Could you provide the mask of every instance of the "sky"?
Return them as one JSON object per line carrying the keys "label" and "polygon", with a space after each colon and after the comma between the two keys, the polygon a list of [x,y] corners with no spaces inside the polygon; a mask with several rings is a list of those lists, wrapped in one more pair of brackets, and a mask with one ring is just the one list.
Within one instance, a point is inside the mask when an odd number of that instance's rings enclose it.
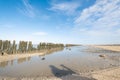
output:
{"label": "sky", "polygon": [[0,39],[5,40],[11,40],[21,41],[19,40],[31,41],[36,44],[40,42],[47,42],[60,43],[87,44],[120,44],[120,0],[0,0]]}

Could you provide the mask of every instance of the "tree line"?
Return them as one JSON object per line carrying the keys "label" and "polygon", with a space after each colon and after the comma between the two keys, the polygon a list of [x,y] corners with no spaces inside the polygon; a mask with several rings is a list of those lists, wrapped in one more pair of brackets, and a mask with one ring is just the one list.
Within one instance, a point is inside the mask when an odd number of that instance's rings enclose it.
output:
{"label": "tree line", "polygon": [[68,47],[77,46],[82,46],[79,44],[67,44],[64,46]]}
{"label": "tree line", "polygon": [[34,45],[32,42],[33,41],[19,41],[18,45],[15,40],[12,42],[8,40],[0,40],[0,53],[4,54],[5,53],[9,54],[22,53],[29,53],[37,51],[41,51],[42,50],[55,48],[64,47],[64,44],[60,44],[48,43],[41,42],[35,46]]}

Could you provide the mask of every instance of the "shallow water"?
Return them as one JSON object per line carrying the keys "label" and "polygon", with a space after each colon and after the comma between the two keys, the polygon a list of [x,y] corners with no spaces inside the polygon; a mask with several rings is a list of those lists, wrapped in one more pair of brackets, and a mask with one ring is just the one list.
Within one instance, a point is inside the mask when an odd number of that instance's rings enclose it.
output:
{"label": "shallow water", "polygon": [[[88,72],[92,71],[97,70],[108,68],[116,66],[120,66],[120,53],[111,53],[106,51],[106,53],[104,50],[104,53],[93,53],[85,51],[88,47],[84,46],[79,46],[75,47],[71,47],[71,50],[69,49],[64,48],[63,51],[61,48],[61,51],[56,51],[55,49],[55,52],[48,52],[43,56],[36,56],[24,58],[17,59],[9,61],[3,62],[0,63],[0,76],[2,76],[7,77],[5,76],[12,77],[31,77],[48,76],[55,76],[59,77],[60,76],[64,76],[70,74],[76,74]],[[99,57],[99,54],[103,54],[107,55],[107,58],[105,58]]]}

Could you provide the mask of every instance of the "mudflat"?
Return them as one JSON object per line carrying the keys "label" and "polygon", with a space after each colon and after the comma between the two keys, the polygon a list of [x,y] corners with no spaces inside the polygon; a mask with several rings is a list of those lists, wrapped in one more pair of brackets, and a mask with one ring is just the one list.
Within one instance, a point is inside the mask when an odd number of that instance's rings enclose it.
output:
{"label": "mudflat", "polygon": [[[117,67],[117,68],[110,68],[110,69],[100,70],[100,71],[94,72],[92,73],[93,78],[97,79],[97,80],[120,80],[120,67]],[[120,52],[120,46],[93,46],[97,48],[101,48],[106,50],[117,51],[117,52]],[[119,53],[118,53],[119,54]],[[120,59],[119,59],[120,60]],[[120,61],[119,61],[120,62]]]}
{"label": "mudflat", "polygon": [[[15,80],[19,79],[26,80],[32,79],[39,80],[119,80],[120,78],[120,68],[119,63],[120,65],[120,59],[117,58],[120,57],[116,54],[119,54],[119,50],[118,53],[113,53],[105,52],[103,53],[107,56],[105,58],[99,57],[100,54],[104,54],[102,53],[98,53],[82,52],[83,49],[87,47],[72,47],[71,50],[67,49],[64,49],[64,50],[57,53],[53,53],[47,56],[45,56],[46,60],[41,60],[39,59],[39,55],[44,55],[44,53],[33,53],[27,54],[29,53],[23,54],[17,54],[0,56],[0,62],[8,61],[21,58],[27,57],[31,57],[31,60],[27,62],[26,60],[24,63],[16,64],[16,63],[11,66],[8,64],[9,66],[4,67],[0,69],[1,72],[0,79],[5,79],[10,80],[14,79]],[[102,47],[102,46],[98,47],[100,46],[88,46],[90,47],[94,50],[96,48],[102,48],[99,50],[103,49]],[[15,71],[11,74],[9,76],[9,73],[11,73],[11,70],[7,70],[10,68],[14,70]],[[113,46],[108,46],[111,47],[103,50],[111,50]],[[114,46],[118,48],[115,49],[119,49],[119,46]],[[17,73],[13,73],[18,70],[19,72]],[[7,73],[3,72],[5,69]],[[19,74],[22,74],[20,77]],[[31,76],[32,74],[32,77],[28,77]],[[24,68],[27,67],[27,69]],[[32,70],[33,69],[33,71],[29,71]],[[21,71],[22,69],[23,71],[23,72]],[[107,46],[103,46],[104,47],[105,47]],[[18,67],[21,66],[23,67]],[[31,67],[29,67],[30,65]],[[30,68],[32,67],[32,69]],[[92,48],[93,47],[95,48]],[[34,57],[35,56],[37,57]],[[116,57],[117,56],[119,57]],[[33,64],[35,65],[32,65]],[[15,67],[12,67],[13,66]]]}
{"label": "mudflat", "polygon": [[118,68],[114,68],[102,70],[95,72],[92,73],[92,77],[96,79],[97,80],[120,80],[120,67],[116,67]]}
{"label": "mudflat", "polygon": [[116,51],[120,52],[120,46],[104,46],[100,45],[102,46],[95,46],[93,47],[101,48],[107,50]]}

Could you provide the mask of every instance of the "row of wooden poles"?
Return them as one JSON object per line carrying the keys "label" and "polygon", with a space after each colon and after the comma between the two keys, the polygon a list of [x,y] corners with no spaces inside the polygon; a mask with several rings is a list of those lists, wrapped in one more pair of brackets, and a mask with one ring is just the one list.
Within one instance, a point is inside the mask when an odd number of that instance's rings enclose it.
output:
{"label": "row of wooden poles", "polygon": [[23,53],[29,53],[37,51],[41,51],[42,50],[55,48],[64,47],[64,44],[57,44],[51,43],[47,43],[41,42],[43,43],[40,42],[39,44],[35,45],[31,42],[33,41],[19,41],[18,45],[15,40],[11,42],[12,41],[6,40],[0,40],[0,53],[4,54],[4,53],[8,54]]}

